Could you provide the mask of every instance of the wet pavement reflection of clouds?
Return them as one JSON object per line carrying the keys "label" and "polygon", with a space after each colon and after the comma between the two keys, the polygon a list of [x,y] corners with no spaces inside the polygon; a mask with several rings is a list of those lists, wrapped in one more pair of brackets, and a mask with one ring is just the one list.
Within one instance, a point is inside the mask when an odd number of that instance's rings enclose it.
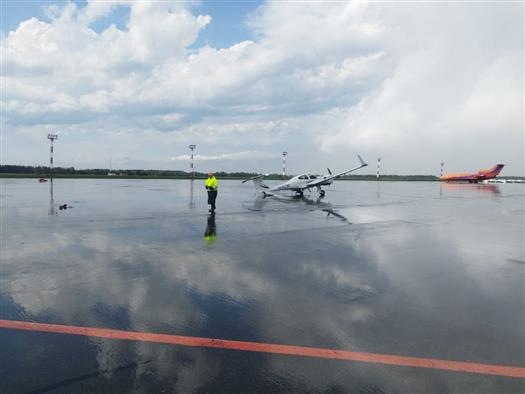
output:
{"label": "wet pavement reflection of clouds", "polygon": [[[494,200],[466,190],[447,190],[440,197],[438,184],[382,184],[379,199],[375,182],[337,182],[321,204],[268,201],[253,211],[253,191],[233,181],[223,182],[213,223],[206,214],[205,193],[196,186],[191,207],[192,191],[184,181],[61,181],[54,184],[57,204],[72,203],[76,209],[49,218],[41,187],[26,180],[3,186],[18,198],[5,197],[4,223],[1,282],[2,318],[37,321],[231,339],[336,348],[519,365],[522,360],[523,304],[523,266],[507,263],[507,259],[523,260],[520,219],[505,213],[518,210],[523,201],[523,190],[516,185],[504,189]],[[93,339],[87,339],[95,348],[97,369],[110,371],[132,361],[137,363],[130,372],[107,373],[98,379],[115,380],[119,373],[134,381],[135,388],[155,390],[166,385],[180,391],[213,388],[218,382],[233,390],[231,368],[246,375],[237,378],[258,392],[271,388],[284,391],[343,389],[352,383],[367,388],[403,390],[403,378],[386,375],[380,367],[336,364],[332,361],[293,360],[277,357]],[[408,379],[422,391],[433,392],[454,382],[439,372],[413,372]],[[221,230],[212,248],[203,238],[203,229],[219,225]],[[51,356],[60,343],[41,343],[43,360]],[[495,379],[478,378],[466,380],[486,390]],[[322,212],[328,206],[346,218],[351,224]],[[12,382],[23,378],[24,370],[16,370]],[[79,365],[93,363],[89,351]],[[22,355],[13,364],[27,364]],[[466,208],[487,214],[472,215]]]}

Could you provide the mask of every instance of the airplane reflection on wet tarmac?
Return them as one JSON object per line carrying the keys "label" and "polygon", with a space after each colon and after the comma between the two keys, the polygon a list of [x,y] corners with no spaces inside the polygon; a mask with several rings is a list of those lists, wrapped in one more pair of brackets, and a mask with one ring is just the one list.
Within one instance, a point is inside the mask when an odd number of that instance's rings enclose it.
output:
{"label": "airplane reflection on wet tarmac", "polygon": [[322,197],[318,195],[316,198],[309,197],[303,194],[302,196],[293,196],[289,197],[275,194],[271,198],[260,195],[254,200],[253,205],[246,207],[250,210],[255,211],[263,211],[265,206],[272,202],[276,202],[279,204],[293,204],[300,209],[302,208],[306,210],[316,210],[326,212],[328,217],[331,215],[340,219],[343,221],[350,223],[346,217],[334,210],[334,208],[332,204],[328,202],[322,201]]}
{"label": "airplane reflection on wet tarmac", "polygon": [[485,184],[448,183],[442,183],[440,190],[451,191],[467,191],[478,192],[479,194],[496,195],[500,195],[500,190],[497,185]]}

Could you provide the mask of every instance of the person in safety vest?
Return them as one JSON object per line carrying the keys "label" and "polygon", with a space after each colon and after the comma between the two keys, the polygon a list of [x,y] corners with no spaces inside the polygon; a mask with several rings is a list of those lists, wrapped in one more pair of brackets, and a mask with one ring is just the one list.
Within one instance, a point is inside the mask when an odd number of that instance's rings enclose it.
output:
{"label": "person in safety vest", "polygon": [[208,197],[208,204],[211,205],[209,212],[214,213],[216,207],[215,202],[217,197],[218,189],[218,182],[213,173],[211,170],[208,174],[208,177],[205,183],[205,187],[207,191]]}

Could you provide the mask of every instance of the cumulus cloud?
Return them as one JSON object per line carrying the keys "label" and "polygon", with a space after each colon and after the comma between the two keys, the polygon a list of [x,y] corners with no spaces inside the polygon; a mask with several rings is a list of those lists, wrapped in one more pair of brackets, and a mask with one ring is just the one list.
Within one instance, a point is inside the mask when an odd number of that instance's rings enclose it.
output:
{"label": "cumulus cloud", "polygon": [[[436,150],[445,161],[462,163],[472,161],[477,165],[498,160],[503,163],[511,156],[516,164],[523,163],[523,111],[519,109],[523,104],[523,40],[520,30],[524,27],[516,7],[473,7],[467,4],[457,4],[451,7],[428,5],[410,10],[410,18],[396,7],[385,7],[380,16],[390,26],[403,24],[403,29],[387,39],[388,52],[395,52],[398,58],[394,72],[357,104],[349,109],[338,132],[320,140],[324,151],[333,151],[337,147],[350,146],[366,150],[386,151],[400,159],[404,155],[411,160],[422,160],[420,146],[427,151]],[[457,15],[469,15],[464,20]]]}
{"label": "cumulus cloud", "polygon": [[[195,47],[199,34],[214,22],[213,15],[200,15],[189,3],[172,1],[150,3],[119,0],[106,2],[88,1],[84,8],[71,3],[47,7],[48,22],[32,18],[21,22],[17,29],[2,38],[2,102],[6,124],[4,132],[17,139],[30,127],[57,125],[73,139],[78,138],[75,130],[81,129],[107,143],[116,129],[128,129],[127,138],[121,138],[118,146],[131,152],[137,141],[158,137],[159,146],[148,153],[143,150],[141,159],[163,168],[184,152],[187,143],[209,144],[206,156],[218,157],[231,145],[239,146],[241,151],[258,151],[261,144],[278,152],[284,149],[290,151],[291,171],[314,170],[320,165],[346,166],[348,152],[383,156],[385,167],[398,172],[427,172],[442,160],[475,166],[498,160],[523,165],[523,35],[522,4],[457,4],[289,3],[267,2],[255,9],[245,21],[252,34],[227,48]],[[98,33],[91,27],[96,20],[110,17],[117,7],[129,7],[129,16],[123,30],[112,24]],[[3,151],[4,160],[18,162],[25,156]],[[171,154],[162,154],[161,143],[169,141]],[[25,142],[29,149],[40,149],[35,140]],[[273,170],[269,159],[261,170]],[[68,164],[83,166],[71,156]],[[239,170],[249,163],[238,160]],[[469,147],[468,155],[460,147]]]}

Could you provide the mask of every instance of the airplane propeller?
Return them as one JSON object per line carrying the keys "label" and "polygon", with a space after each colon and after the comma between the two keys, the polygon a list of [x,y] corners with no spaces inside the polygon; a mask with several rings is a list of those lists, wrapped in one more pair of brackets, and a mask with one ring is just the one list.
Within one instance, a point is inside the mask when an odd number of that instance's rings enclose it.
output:
{"label": "airplane propeller", "polygon": [[332,175],[332,173],[330,169],[328,167],[327,169],[329,174]]}

